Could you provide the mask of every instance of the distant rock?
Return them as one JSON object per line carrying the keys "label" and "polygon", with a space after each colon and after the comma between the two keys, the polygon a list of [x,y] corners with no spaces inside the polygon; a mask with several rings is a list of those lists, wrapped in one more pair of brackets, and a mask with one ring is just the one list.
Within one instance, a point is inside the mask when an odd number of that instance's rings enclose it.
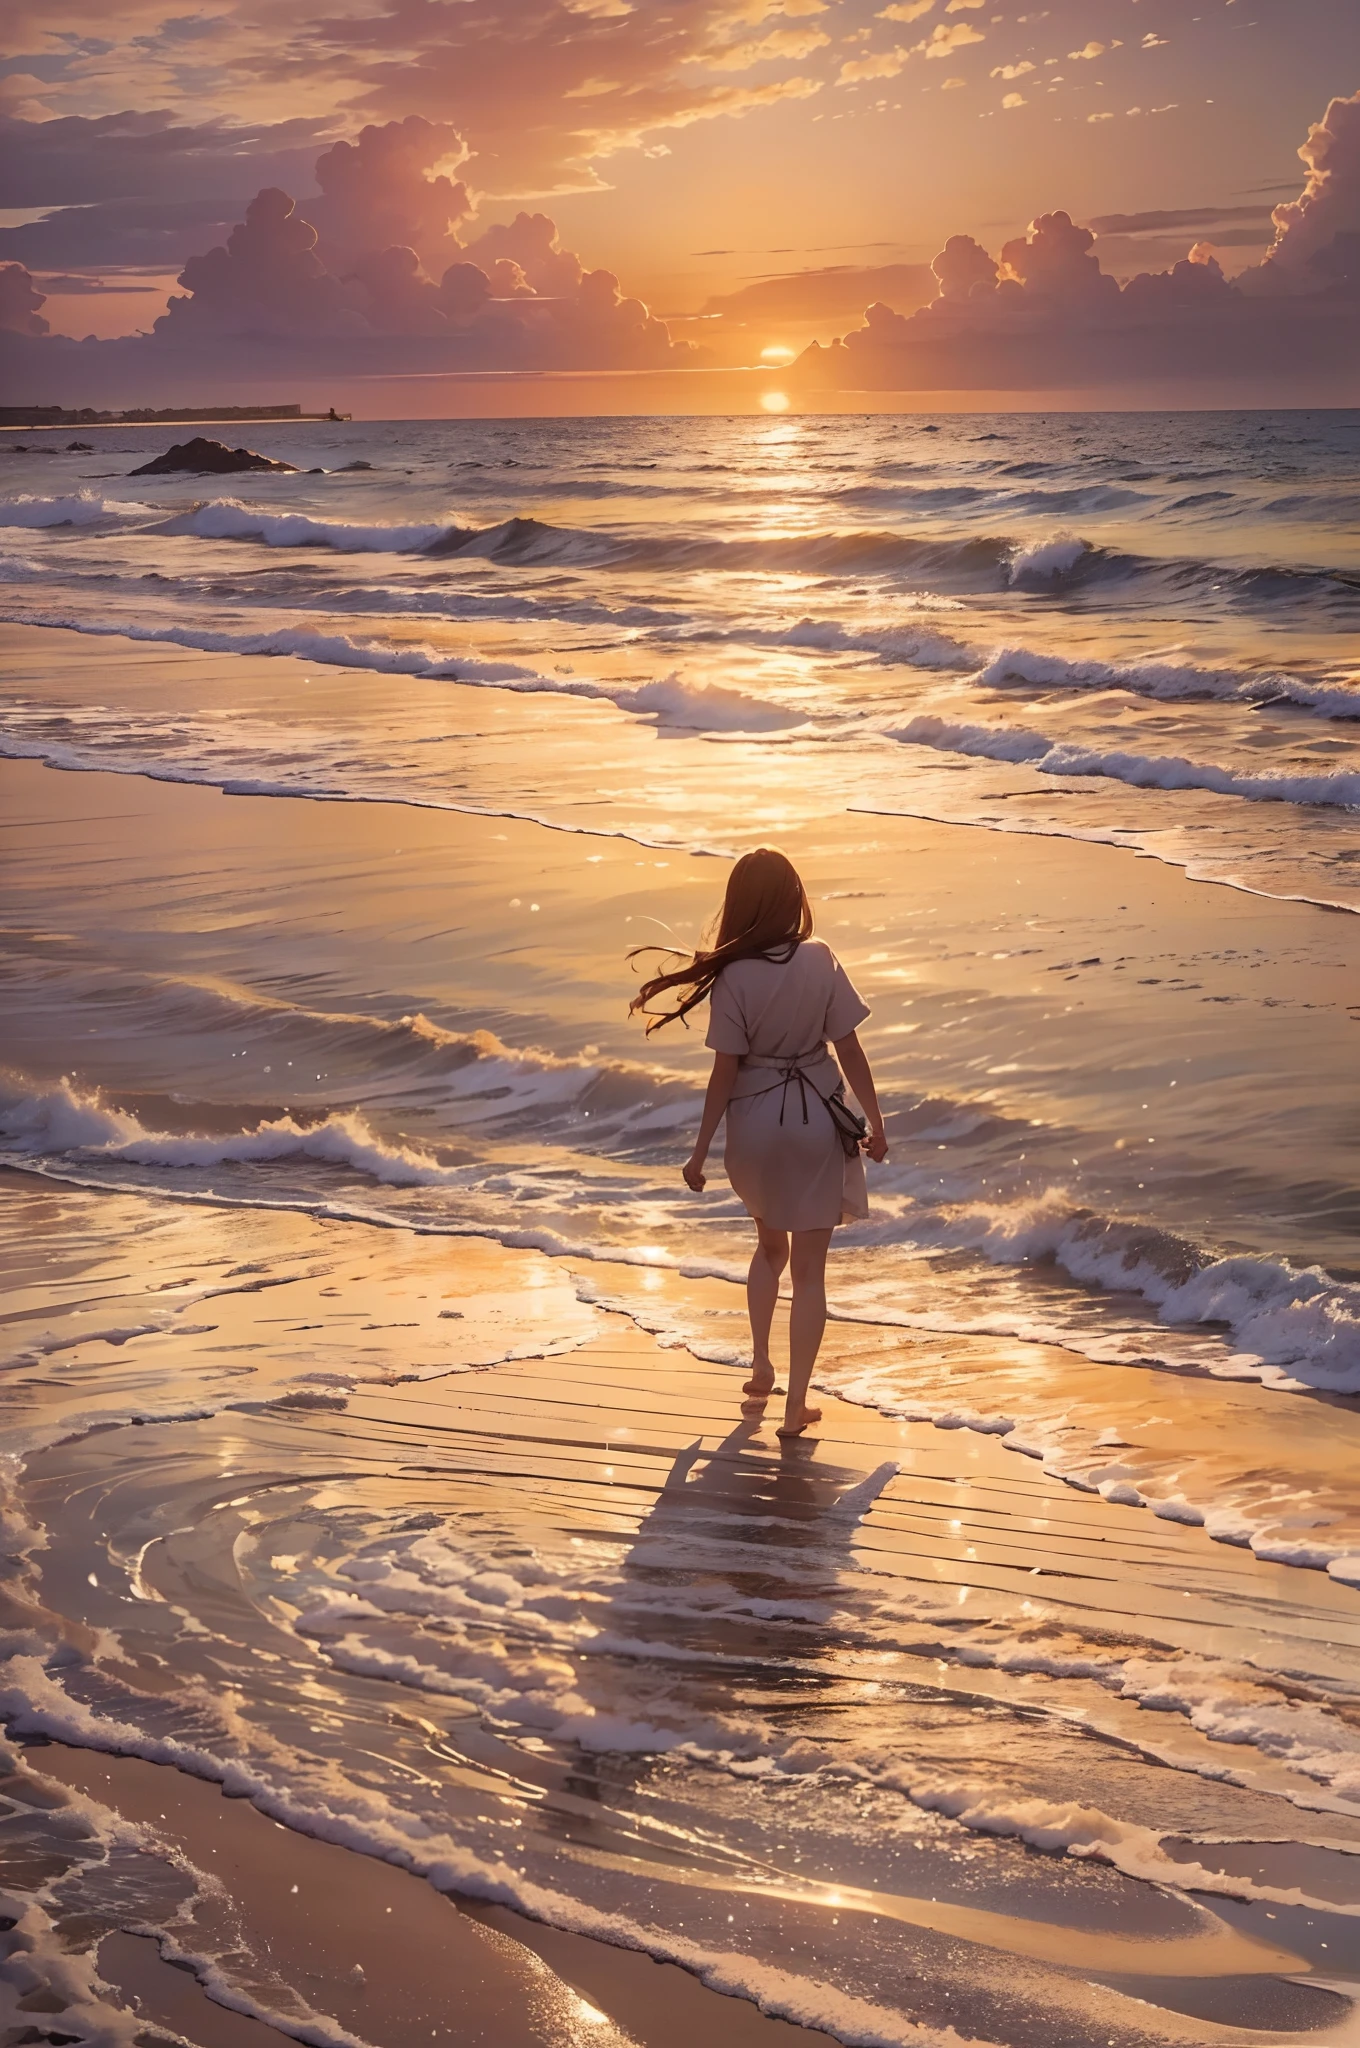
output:
{"label": "distant rock", "polygon": [[66,445],[68,446],[66,452],[93,452],[93,448],[92,444],[88,444],[81,441],[74,441]]}
{"label": "distant rock", "polygon": [[296,465],[269,458],[244,448],[231,448],[213,439],[197,437],[183,444],[176,444],[163,454],[130,472],[134,476],[192,473],[197,474],[253,471],[296,472]]}

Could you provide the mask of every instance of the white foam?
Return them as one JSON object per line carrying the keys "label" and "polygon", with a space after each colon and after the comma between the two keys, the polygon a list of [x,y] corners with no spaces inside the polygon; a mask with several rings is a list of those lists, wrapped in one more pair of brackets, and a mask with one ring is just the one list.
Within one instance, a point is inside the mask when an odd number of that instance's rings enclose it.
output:
{"label": "white foam", "polygon": [[[1021,645],[1001,645],[988,652],[956,639],[909,624],[865,624],[852,629],[838,621],[805,617],[788,627],[776,629],[741,628],[731,633],[741,644],[872,655],[886,664],[965,673],[969,685],[992,690],[1012,685],[1069,690],[1117,690],[1158,701],[1177,702],[1207,699],[1255,708],[1283,701],[1331,719],[1360,720],[1360,689],[1353,680],[1331,678],[1319,681],[1281,672],[1209,668],[1187,659],[1114,662],[1044,653]],[[673,638],[708,638],[691,628]]]}
{"label": "white foam", "polygon": [[74,494],[54,497],[21,494],[11,499],[0,500],[0,527],[39,528],[90,526],[109,522],[126,523],[154,516],[154,508],[136,502],[106,498],[98,494],[82,491]]}
{"label": "white foam", "polygon": [[1013,586],[1025,579],[1053,579],[1070,573],[1088,551],[1090,543],[1068,532],[1060,532],[1031,543],[1017,545],[1011,552],[1008,567],[1008,579]]}
{"label": "white foam", "polygon": [[1206,668],[1187,661],[1156,661],[1115,663],[1042,654],[1022,646],[1004,646],[995,650],[970,681],[985,688],[1017,683],[1028,686],[1074,689],[1116,689],[1160,701],[1173,702],[1206,698],[1249,706],[1265,705],[1282,699],[1334,719],[1360,719],[1360,689],[1342,682],[1310,682],[1298,676]]}
{"label": "white foam", "polygon": [[360,1113],[333,1114],[314,1125],[299,1124],[291,1115],[263,1122],[252,1131],[213,1137],[148,1132],[135,1116],[107,1105],[100,1096],[64,1082],[56,1088],[0,1107],[0,1133],[19,1156],[62,1154],[155,1167],[200,1168],[229,1163],[261,1163],[301,1157],[350,1167],[384,1184],[401,1187],[456,1185],[462,1176],[419,1150],[377,1139]]}
{"label": "white foam", "polygon": [[1130,1877],[1164,1887],[1360,1917],[1360,1905],[1343,1905],[1311,1898],[1298,1888],[1275,1887],[1217,1870],[1210,1865],[1170,1857],[1162,1847],[1162,1837],[1155,1829],[1118,1819],[1093,1806],[1018,1797],[999,1788],[976,1783],[914,1781],[910,1772],[895,1764],[865,1772],[873,1783],[900,1791],[919,1809],[940,1814],[973,1832],[1017,1839],[1046,1853],[1107,1863]]}
{"label": "white foam", "polygon": [[1044,734],[1022,728],[982,725],[923,714],[898,727],[884,727],[885,735],[898,742],[966,756],[1027,765],[1039,773],[1058,777],[1114,779],[1136,788],[1156,788],[1169,791],[1196,790],[1254,801],[1360,809],[1360,771],[1348,770],[1309,775],[1254,775],[1176,756],[1151,756],[1121,751],[1103,752],[1056,740]]}
{"label": "white foam", "polygon": [[[0,2020],[22,2025],[34,2011],[43,2013],[45,2028],[71,2034],[90,2048],[135,2048],[149,2036],[146,2019],[135,1997],[127,2007],[100,1974],[97,1960],[104,1933],[121,1925],[155,1940],[162,1957],[191,1973],[214,2003],[258,2020],[308,2048],[367,2048],[366,2041],[317,2011],[294,1988],[263,1972],[273,2000],[260,1999],[224,1968],[220,1957],[188,1945],[182,1937],[193,1927],[193,1908],[206,1895],[222,1896],[218,1879],[194,1865],[149,1825],[132,1822],[91,1796],[56,1785],[60,1798],[58,1856],[73,1846],[65,1832],[74,1822],[96,1868],[116,1856],[120,1865],[116,1903],[102,1885],[97,1898],[87,1899],[85,1927],[71,1928],[72,1882],[84,1858],[56,1876],[20,1878],[4,1901],[16,1924],[5,1941],[6,1957],[0,1968]],[[151,1901],[166,1925],[138,1925],[133,1917]],[[181,1898],[167,1897],[166,1879],[172,1869],[180,1881]],[[138,1876],[148,1870],[147,1899],[139,1897]],[[185,2040],[158,2027],[153,2030],[157,2039]],[[232,1959],[239,1966],[254,1960],[238,1949]],[[21,1758],[6,1749],[5,1762],[18,1769]]]}
{"label": "white foam", "polygon": [[[424,1877],[438,1889],[510,1907],[548,1924],[682,1965],[714,1990],[748,1999],[768,2014],[828,2032],[846,2048],[987,2048],[946,2028],[927,2027],[811,1977],[703,1945],[669,1929],[638,1922],[534,1883],[499,1860],[479,1856],[417,1815],[408,1815],[378,1794],[348,1781],[337,1766],[273,1745],[267,1770],[246,1761],[252,1732],[228,1699],[201,1697],[205,1716],[216,1718],[238,1754],[220,1756],[209,1747],[146,1734],[131,1722],[96,1714],[71,1697],[35,1656],[10,1659],[7,1685],[0,1689],[0,1711],[11,1717],[19,1733],[40,1733],[84,1748],[140,1756],[221,1784],[232,1796],[247,1797],[261,1812],[298,1832],[354,1849]],[[107,2048],[132,2048],[120,2039]]]}
{"label": "white foam", "polygon": [[158,525],[158,533],[207,539],[253,540],[275,548],[322,546],[341,552],[408,552],[428,547],[448,529],[439,523],[392,525],[323,521],[301,513],[277,512],[245,505],[233,498],[205,502]]}
{"label": "white foam", "polygon": [[[73,630],[86,634],[181,646],[207,652],[271,657],[290,656],[327,665],[583,699],[654,717],[659,724],[715,731],[769,731],[804,724],[806,712],[714,685],[689,684],[674,675],[635,686],[580,677],[545,676],[518,663],[485,660],[471,655],[451,656],[426,646],[393,646],[297,626],[242,633],[207,628],[98,622],[82,617],[9,611],[10,623]],[[314,793],[335,796],[345,792],[325,788]],[[212,780],[210,775],[196,774],[183,779]],[[165,779],[176,779],[176,770],[166,768]]]}
{"label": "white foam", "polygon": [[[975,667],[983,658],[975,649],[949,636],[901,623],[865,624],[853,629],[836,620],[820,620],[807,615],[788,627],[765,629],[746,627],[735,629],[730,637],[746,645],[778,647],[829,653],[869,654],[883,661],[927,669],[949,670]],[[679,636],[689,639],[709,637],[691,629]]]}
{"label": "white foam", "polygon": [[715,685],[686,683],[676,674],[629,689],[594,686],[590,694],[607,695],[622,709],[653,715],[663,724],[700,730],[746,732],[786,729],[806,724],[806,713],[796,708],[752,698],[744,693]]}
{"label": "white foam", "polygon": [[85,2048],[135,2048],[148,2032],[144,2015],[114,2002],[109,1986],[101,1980],[94,1952],[73,1950],[42,1905],[15,1886],[0,1890],[0,1904],[12,1926],[5,1939],[6,1957],[0,1968],[0,2021],[8,2040],[24,2040],[35,2012],[41,2012],[45,2024],[40,2041],[59,2031]]}

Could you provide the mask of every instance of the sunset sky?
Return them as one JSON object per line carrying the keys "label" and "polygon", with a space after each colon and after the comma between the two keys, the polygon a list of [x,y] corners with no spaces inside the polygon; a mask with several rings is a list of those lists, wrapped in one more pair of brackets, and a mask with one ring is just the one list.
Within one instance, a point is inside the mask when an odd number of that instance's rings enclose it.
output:
{"label": "sunset sky", "polygon": [[[249,0],[185,15],[168,0],[19,2],[10,8],[0,144],[8,209],[0,217],[0,262],[27,268],[51,335],[120,337],[153,327],[186,260],[223,243],[257,190],[281,186],[321,233],[320,254],[338,278],[388,244],[417,248],[420,283],[521,209],[549,215],[586,270],[605,269],[667,325],[671,343],[699,343],[711,368],[771,360],[856,328],[873,300],[909,315],[937,290],[928,266],[950,236],[970,235],[994,256],[1036,217],[1059,208],[1095,231],[1098,262],[1117,279],[1169,268],[1195,245],[1229,277],[1260,262],[1275,234],[1270,209],[1300,193],[1306,173],[1296,152],[1332,101],[1360,89],[1360,7],[1355,0],[1053,0],[1048,7],[974,0],[574,0],[336,0],[312,11],[293,0]],[[365,166],[346,158],[350,197],[330,195],[331,239],[314,206],[316,158],[336,141],[415,115],[434,125],[413,176],[455,193],[427,249],[395,198],[367,196],[373,249],[360,249],[351,220],[342,254],[337,224]],[[412,335],[470,318],[461,302],[397,322],[371,308],[408,289],[388,261],[382,287],[370,276],[359,327]],[[684,369],[654,334],[641,354],[612,340],[596,360],[579,336],[560,356],[564,369]],[[1337,138],[1331,172],[1348,186],[1335,228],[1360,231],[1360,113]],[[495,253],[525,264],[519,241],[470,250],[484,270]],[[442,365],[406,350],[401,367],[426,376]],[[521,297],[558,288],[528,267]]]}

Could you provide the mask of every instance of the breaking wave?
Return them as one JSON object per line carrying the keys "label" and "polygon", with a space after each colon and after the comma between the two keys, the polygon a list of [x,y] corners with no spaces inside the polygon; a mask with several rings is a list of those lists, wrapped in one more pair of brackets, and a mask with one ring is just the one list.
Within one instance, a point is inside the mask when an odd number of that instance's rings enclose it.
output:
{"label": "breaking wave", "polygon": [[59,497],[20,495],[0,502],[0,526],[44,527],[144,524],[155,535],[257,543],[271,548],[323,548],[339,553],[416,553],[430,559],[485,560],[501,566],[604,567],[655,571],[701,569],[912,578],[923,585],[977,592],[1015,590],[1040,596],[1102,591],[1113,601],[1121,586],[1134,593],[1154,586],[1173,599],[1201,593],[1247,608],[1305,604],[1334,621],[1360,615],[1360,575],[1341,569],[1270,564],[1238,565],[1191,557],[1157,557],[1100,545],[1076,534],[923,536],[884,530],[831,529],[747,537],[725,537],[692,528],[626,527],[613,531],[558,526],[530,515],[515,514],[481,529],[448,519],[411,523],[334,521],[229,499],[206,500],[168,518],[163,508],[83,492]]}
{"label": "breaking wave", "polygon": [[1231,1333],[1232,1350],[1222,1362],[1231,1376],[1256,1376],[1287,1390],[1314,1388],[1360,1394],[1360,1284],[1338,1280],[1318,1266],[1300,1270],[1285,1260],[1257,1254],[1217,1254],[1155,1227],[1111,1218],[1075,1204],[1064,1189],[1050,1189],[1023,1202],[908,1211],[899,1227],[916,1246],[972,1251],[994,1264],[1031,1265],[1050,1260],[1076,1281],[1106,1293],[1141,1296],[1164,1325],[1223,1327]]}
{"label": "breaking wave", "polygon": [[[202,626],[143,625],[130,621],[102,623],[80,617],[11,611],[10,623],[62,628],[86,634],[181,646],[207,652],[289,657],[389,674],[505,688],[524,693],[546,693],[603,702],[655,719],[660,724],[695,730],[754,732],[788,729],[807,722],[803,711],[715,685],[688,683],[675,674],[633,685],[581,677],[547,676],[518,663],[489,661],[470,655],[448,656],[428,647],[375,644],[296,625],[259,632],[234,633]],[[11,744],[7,752],[26,751]]]}
{"label": "breaking wave", "polygon": [[991,727],[924,713],[900,727],[885,728],[888,737],[903,744],[976,758],[1015,763],[1049,776],[1109,778],[1135,787],[1174,791],[1197,790],[1251,801],[1360,809],[1360,770],[1304,775],[1256,775],[1175,756],[1150,756],[1121,751],[1101,752],[1022,728]]}
{"label": "breaking wave", "polygon": [[[1050,1262],[1079,1284],[1099,1293],[1141,1298],[1164,1327],[1219,1329],[1229,1334],[1220,1365],[1229,1377],[1256,1377],[1281,1390],[1360,1394],[1360,1285],[1262,1254],[1216,1253],[1154,1228],[1101,1215],[1054,1188],[1018,1203],[939,1206],[909,1201],[875,1230],[875,1241],[917,1249],[965,1251],[996,1265],[1024,1267]],[[55,1088],[15,1094],[0,1104],[0,1153],[14,1161],[62,1158],[77,1167],[128,1166],[175,1171],[299,1161],[344,1168],[384,1187],[475,1192],[478,1168],[444,1163],[434,1147],[382,1135],[361,1110],[265,1117],[248,1130],[209,1134],[150,1131],[134,1114],[67,1080]],[[517,1113],[570,1112],[593,1102],[601,1111],[600,1138],[644,1127],[693,1113],[692,1093],[680,1076],[669,1084],[677,1103],[656,1101],[658,1076],[620,1066],[510,1050],[488,1034],[448,1035],[421,1018],[373,1028],[449,1050],[448,1067],[439,1075],[453,1127],[489,1118],[507,1126]],[[631,1254],[620,1244],[567,1239],[549,1229],[533,1234],[539,1249],[629,1262]],[[836,1312],[867,1323],[912,1321],[890,1307],[858,1309],[846,1301]],[[694,1259],[651,1249],[645,1262],[698,1271]],[[525,1232],[481,1220],[478,1233],[522,1243]],[[733,1277],[726,1263],[702,1265],[715,1277]],[[630,1182],[616,1191],[625,1206],[637,1193]],[[467,1225],[450,1216],[445,1227],[459,1231]]]}
{"label": "breaking wave", "polygon": [[271,547],[325,547],[340,552],[408,552],[426,548],[447,530],[438,524],[388,525],[321,521],[299,513],[265,511],[228,498],[201,503],[188,512],[158,521],[155,531],[164,535],[260,542]]}
{"label": "breaking wave", "polygon": [[156,516],[152,506],[106,497],[84,491],[54,498],[26,494],[0,501],[0,527],[37,529],[67,527],[82,527],[113,523],[129,524]]}

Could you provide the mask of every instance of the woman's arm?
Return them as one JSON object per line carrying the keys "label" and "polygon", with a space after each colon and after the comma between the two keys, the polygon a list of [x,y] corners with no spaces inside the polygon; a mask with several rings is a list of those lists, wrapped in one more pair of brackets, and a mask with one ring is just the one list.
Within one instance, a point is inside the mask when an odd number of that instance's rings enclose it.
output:
{"label": "woman's arm", "polygon": [[715,1051],[698,1136],[692,1153],[682,1170],[685,1183],[695,1191],[702,1191],[706,1181],[703,1166],[711,1143],[730,1100],[740,1064],[739,1055]]}
{"label": "woman's arm", "polygon": [[847,1082],[868,1118],[870,1130],[864,1147],[871,1159],[881,1162],[887,1159],[887,1143],[883,1121],[868,1060],[856,1033],[852,1032],[834,1042],[835,1052]]}

